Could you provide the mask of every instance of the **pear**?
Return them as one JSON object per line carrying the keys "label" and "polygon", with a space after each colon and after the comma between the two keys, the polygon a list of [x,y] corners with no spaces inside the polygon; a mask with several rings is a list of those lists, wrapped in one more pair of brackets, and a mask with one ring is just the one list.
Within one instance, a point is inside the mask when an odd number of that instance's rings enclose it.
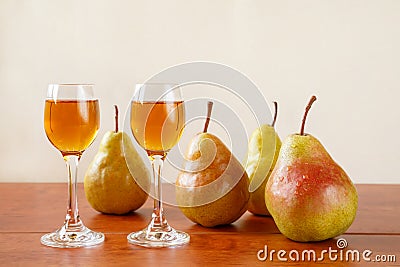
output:
{"label": "pear", "polygon": [[250,197],[248,207],[249,211],[256,215],[266,216],[270,215],[265,203],[265,186],[274,167],[278,156],[281,145],[281,141],[274,128],[277,116],[277,102],[273,102],[275,109],[274,119],[271,125],[266,124],[259,127],[252,134],[248,146],[247,164],[245,168],[250,180],[250,187],[249,185]]}
{"label": "pear", "polygon": [[265,198],[267,207],[281,233],[292,240],[302,242],[325,240],[343,234],[351,225],[355,217],[358,205],[358,197],[357,192],[351,180],[345,172],[331,157],[319,140],[309,134],[304,133],[305,122],[309,109],[317,97],[313,96],[306,108],[301,127],[300,134],[289,135],[283,142],[276,165],[266,185]]}
{"label": "pear", "polygon": [[99,150],[92,161],[89,165],[84,178],[84,188],[86,197],[91,206],[96,210],[103,213],[121,215],[136,210],[144,204],[148,197],[147,193],[150,185],[150,175],[143,160],[135,149],[130,138],[126,133],[118,131],[118,109],[115,105],[116,117],[115,115],[116,127],[115,131],[110,131],[105,134],[100,144]]}
{"label": "pear", "polygon": [[248,177],[243,167],[221,140],[216,136],[207,132],[208,125],[210,118],[212,106],[212,102],[209,102],[208,114],[203,133],[199,133],[191,140],[186,157],[187,161],[185,164],[184,169],[179,175],[176,182],[176,196],[178,205],[185,216],[194,222],[206,227],[211,227],[233,223],[238,219],[246,212],[249,195],[248,189],[249,183]]}

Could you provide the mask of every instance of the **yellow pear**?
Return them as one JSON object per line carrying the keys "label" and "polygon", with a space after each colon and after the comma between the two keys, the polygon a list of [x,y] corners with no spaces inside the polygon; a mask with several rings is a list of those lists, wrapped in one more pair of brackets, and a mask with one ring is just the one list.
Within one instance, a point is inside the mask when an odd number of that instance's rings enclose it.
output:
{"label": "yellow pear", "polygon": [[256,129],[252,134],[249,142],[246,169],[248,175],[250,180],[250,187],[249,185],[250,197],[248,207],[249,211],[256,215],[263,215],[265,216],[270,215],[265,203],[265,186],[274,167],[279,154],[279,152],[281,145],[281,141],[274,128],[277,115],[277,102],[274,102],[275,112],[273,123],[270,125],[265,124]]}
{"label": "yellow pear", "polygon": [[198,134],[191,140],[186,157],[187,161],[184,167],[184,171],[180,173],[176,182],[176,196],[178,205],[185,216],[194,222],[206,227],[229,224],[240,218],[246,212],[249,195],[248,188],[249,182],[248,177],[241,164],[219,138],[214,135],[207,132],[208,123],[211,113],[212,103],[210,101],[208,115],[204,132]]}
{"label": "yellow pear", "polygon": [[118,110],[116,106],[116,127],[115,131],[110,131],[105,134],[100,144],[99,150],[90,164],[86,172],[84,179],[84,188],[86,197],[91,206],[96,210],[103,213],[112,214],[124,214],[135,210],[139,208],[144,204],[148,197],[147,193],[150,185],[150,175],[141,157],[135,149],[129,136],[123,132],[118,132]]}

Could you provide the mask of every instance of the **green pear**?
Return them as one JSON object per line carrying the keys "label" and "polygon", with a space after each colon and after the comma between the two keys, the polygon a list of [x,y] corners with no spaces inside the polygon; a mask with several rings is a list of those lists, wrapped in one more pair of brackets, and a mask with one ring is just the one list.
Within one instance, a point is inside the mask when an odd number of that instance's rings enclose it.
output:
{"label": "green pear", "polygon": [[221,140],[213,134],[207,133],[208,124],[211,112],[212,104],[209,104],[209,110],[205,128],[203,133],[198,133],[190,142],[186,157],[187,161],[182,172],[179,175],[176,182],[176,197],[178,205],[185,216],[194,222],[206,227],[211,227],[228,224],[232,223],[238,219],[246,212],[249,195],[248,189],[249,183],[248,177],[243,167]]}
{"label": "green pear", "polygon": [[304,133],[304,127],[307,114],[316,97],[312,96],[303,118],[300,134],[293,134],[284,139],[276,165],[266,185],[265,198],[267,207],[281,233],[290,239],[302,242],[325,240],[343,234],[351,225],[355,217],[358,205],[358,197],[357,192],[351,180],[342,168],[334,161],[321,143],[315,137]]}
{"label": "green pear", "polygon": [[[143,160],[135,149],[129,136],[123,132],[118,132],[118,115],[116,114],[116,130],[107,132],[102,139],[100,145],[98,152],[88,167],[84,179],[84,188],[86,197],[91,206],[97,211],[108,214],[125,214],[139,208],[144,204],[148,197],[147,193],[150,185],[150,175]],[[116,106],[116,113],[119,111]]]}
{"label": "green pear", "polygon": [[281,145],[281,141],[274,128],[277,115],[277,102],[274,101],[275,111],[274,119],[271,125],[266,124],[259,127],[252,134],[248,146],[247,163],[245,168],[250,180],[250,184],[249,189],[250,193],[250,197],[248,205],[248,210],[254,214],[266,216],[270,215],[265,203],[265,186],[274,167],[278,156]]}

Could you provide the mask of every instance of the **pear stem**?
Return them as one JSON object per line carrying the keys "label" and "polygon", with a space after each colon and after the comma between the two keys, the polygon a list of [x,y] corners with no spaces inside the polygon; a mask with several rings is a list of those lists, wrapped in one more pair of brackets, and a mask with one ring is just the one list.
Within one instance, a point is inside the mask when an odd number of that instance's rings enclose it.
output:
{"label": "pear stem", "polygon": [[274,106],[274,116],[273,121],[271,125],[273,127],[274,127],[276,122],[278,109],[278,105],[276,101],[273,102]]}
{"label": "pear stem", "polygon": [[203,131],[203,133],[206,133],[207,132],[210,120],[213,106],[213,102],[211,101],[208,102],[207,111],[207,116]]}
{"label": "pear stem", "polygon": [[306,118],[311,107],[313,103],[317,100],[316,96],[313,95],[309,101],[308,105],[306,107],[302,122],[300,131],[300,135],[304,135],[304,130]]}
{"label": "pear stem", "polygon": [[116,105],[114,105],[115,111],[115,133],[119,132],[118,131],[118,106]]}

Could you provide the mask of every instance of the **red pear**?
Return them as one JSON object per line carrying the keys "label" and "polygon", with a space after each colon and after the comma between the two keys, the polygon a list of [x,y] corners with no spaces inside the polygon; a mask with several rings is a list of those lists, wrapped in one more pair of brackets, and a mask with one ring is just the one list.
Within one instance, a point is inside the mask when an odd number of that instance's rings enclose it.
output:
{"label": "red pear", "polygon": [[345,172],[331,157],[319,140],[309,134],[304,133],[305,122],[309,109],[317,97],[313,96],[305,111],[300,133],[288,136],[283,142],[277,162],[266,186],[265,197],[266,205],[281,233],[290,239],[302,242],[325,240],[343,234],[351,225],[355,217],[358,205],[358,197],[357,192],[350,178]]}

